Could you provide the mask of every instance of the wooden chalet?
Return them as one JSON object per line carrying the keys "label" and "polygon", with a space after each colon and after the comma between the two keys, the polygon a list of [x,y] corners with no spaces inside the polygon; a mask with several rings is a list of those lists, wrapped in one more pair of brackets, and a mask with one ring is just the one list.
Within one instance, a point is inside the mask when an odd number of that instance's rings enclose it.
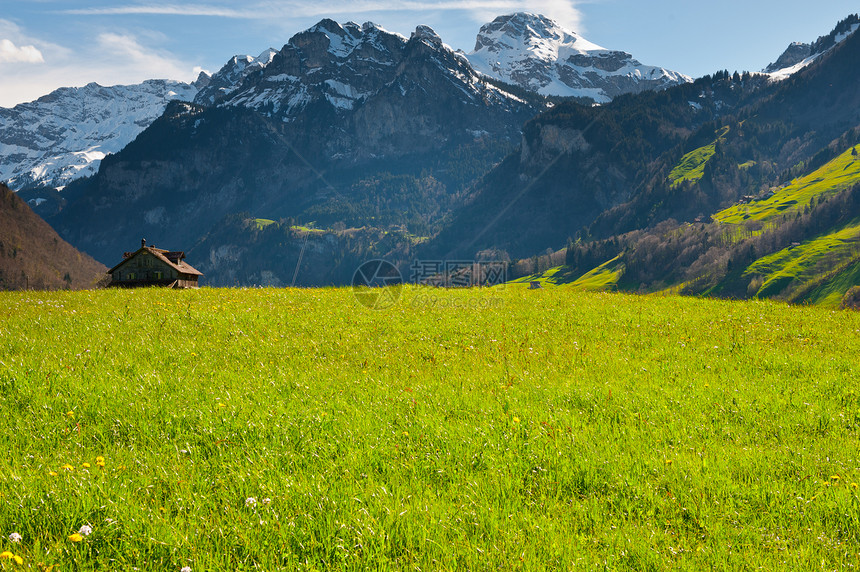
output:
{"label": "wooden chalet", "polygon": [[113,277],[109,286],[114,287],[136,287],[157,286],[175,288],[198,288],[198,278],[204,275],[184,261],[185,253],[180,251],[169,251],[146,245],[145,238],[141,243],[141,247],[137,251],[124,253],[122,261],[107,272]]}

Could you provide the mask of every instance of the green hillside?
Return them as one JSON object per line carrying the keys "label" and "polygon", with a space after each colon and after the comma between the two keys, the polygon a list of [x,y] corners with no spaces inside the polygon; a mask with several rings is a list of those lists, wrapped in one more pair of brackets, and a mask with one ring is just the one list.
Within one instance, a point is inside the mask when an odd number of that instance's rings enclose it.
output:
{"label": "green hillside", "polygon": [[715,214],[713,218],[723,223],[738,224],[748,220],[769,221],[802,210],[815,199],[833,195],[860,181],[860,163],[854,146],[820,168],[807,175],[796,180],[787,186],[777,190],[768,198],[750,203],[736,205]]}
{"label": "green hillside", "polygon": [[619,280],[623,274],[623,264],[620,259],[622,257],[618,256],[585,273],[579,273],[567,265],[558,266],[545,271],[509,281],[508,285],[530,284],[535,281],[544,286],[561,286],[578,291],[604,291],[616,289]]}
{"label": "green hillside", "polygon": [[857,389],[860,314],[758,301],[742,303],[690,298],[583,293],[560,287],[534,291],[516,287],[452,290],[406,287],[398,303],[384,312],[365,308],[348,289],[226,289],[0,293],[0,414],[5,458],[0,484],[3,551],[19,557],[23,565],[0,561],[2,569],[64,570],[348,570],[581,570],[842,569],[854,564],[860,549]]}
{"label": "green hillside", "polygon": [[[847,261],[856,260],[860,254],[860,221],[832,233],[817,237],[796,246],[792,246],[761,258],[749,266],[743,274],[745,277],[758,276],[762,286],[754,293],[758,297],[772,297],[780,294],[791,288],[796,288],[813,281],[833,270],[844,266]],[[839,300],[830,300],[829,306],[839,306]]]}
{"label": "green hillside", "polygon": [[727,135],[730,129],[727,125],[718,132],[716,141],[692,151],[684,155],[679,162],[678,165],[673,168],[668,177],[668,181],[673,187],[678,185],[685,181],[698,181],[703,177],[705,166],[715,153],[717,144]]}

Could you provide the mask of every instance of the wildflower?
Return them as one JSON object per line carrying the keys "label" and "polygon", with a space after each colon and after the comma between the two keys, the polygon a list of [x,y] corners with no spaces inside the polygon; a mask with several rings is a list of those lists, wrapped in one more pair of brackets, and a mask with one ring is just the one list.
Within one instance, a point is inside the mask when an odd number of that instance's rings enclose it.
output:
{"label": "wildflower", "polygon": [[666,461],[665,459],[665,464],[668,466],[672,465],[673,461],[674,460],[668,459]]}
{"label": "wildflower", "polygon": [[190,566],[186,566],[182,568],[181,568],[180,572],[192,572],[192,570]]}
{"label": "wildflower", "polygon": [[9,535],[9,540],[12,542],[18,543],[22,541],[22,537],[19,533],[15,532],[14,532]]}
{"label": "wildflower", "polygon": [[91,467],[90,463],[86,462],[84,462],[83,464],[82,462],[82,467],[85,468],[89,468]]}
{"label": "wildflower", "polygon": [[91,526],[85,524],[79,529],[78,533],[83,536],[87,536],[91,534],[92,530]]}
{"label": "wildflower", "polygon": [[220,402],[216,405],[220,408],[225,408],[228,406],[225,404]]}
{"label": "wildflower", "polygon": [[521,421],[520,420],[518,417],[514,417],[512,421],[517,424]]}
{"label": "wildflower", "polygon": [[72,418],[75,416],[74,411],[69,410],[66,414],[67,417]]}
{"label": "wildflower", "polygon": [[9,551],[5,551],[0,554],[0,559],[14,560],[18,565],[23,565],[23,560],[21,556],[15,555]]}
{"label": "wildflower", "polygon": [[257,503],[257,501],[254,497],[250,497],[245,500],[245,506],[248,507],[255,507]]}
{"label": "wildflower", "polygon": [[267,505],[271,503],[271,499],[267,497],[268,498],[264,498],[261,500],[262,504]]}
{"label": "wildflower", "polygon": [[58,476],[58,473],[57,473],[53,471],[48,472],[49,476],[54,477]]}
{"label": "wildflower", "polygon": [[832,475],[831,477],[830,475],[830,480],[835,484],[837,484],[840,479],[841,478],[837,475]]}
{"label": "wildflower", "polygon": [[96,461],[97,464],[101,463],[102,465],[105,461],[105,460],[103,456],[97,456]]}
{"label": "wildflower", "polygon": [[68,464],[64,464],[61,468],[68,471],[72,471],[74,468],[72,465]]}
{"label": "wildflower", "polygon": [[73,542],[80,542],[83,540],[83,536],[79,533],[74,533],[67,538]]}

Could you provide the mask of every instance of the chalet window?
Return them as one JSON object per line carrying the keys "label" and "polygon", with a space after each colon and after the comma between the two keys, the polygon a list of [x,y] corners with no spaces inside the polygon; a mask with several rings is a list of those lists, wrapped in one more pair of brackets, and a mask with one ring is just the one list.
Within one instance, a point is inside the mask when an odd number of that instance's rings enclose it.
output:
{"label": "chalet window", "polygon": [[136,274],[133,272],[127,274],[127,280],[133,280],[136,278]]}
{"label": "chalet window", "polygon": [[163,279],[163,272],[159,271],[155,271],[154,274],[154,276],[156,280],[160,280]]}

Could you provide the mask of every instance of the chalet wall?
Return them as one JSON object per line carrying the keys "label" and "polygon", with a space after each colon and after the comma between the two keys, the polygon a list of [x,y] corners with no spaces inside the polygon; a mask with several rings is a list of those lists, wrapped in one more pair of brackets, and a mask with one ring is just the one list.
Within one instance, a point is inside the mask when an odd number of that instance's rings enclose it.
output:
{"label": "chalet wall", "polygon": [[113,273],[114,280],[120,282],[133,281],[172,282],[179,278],[179,274],[175,269],[149,253],[145,252],[130,259]]}

